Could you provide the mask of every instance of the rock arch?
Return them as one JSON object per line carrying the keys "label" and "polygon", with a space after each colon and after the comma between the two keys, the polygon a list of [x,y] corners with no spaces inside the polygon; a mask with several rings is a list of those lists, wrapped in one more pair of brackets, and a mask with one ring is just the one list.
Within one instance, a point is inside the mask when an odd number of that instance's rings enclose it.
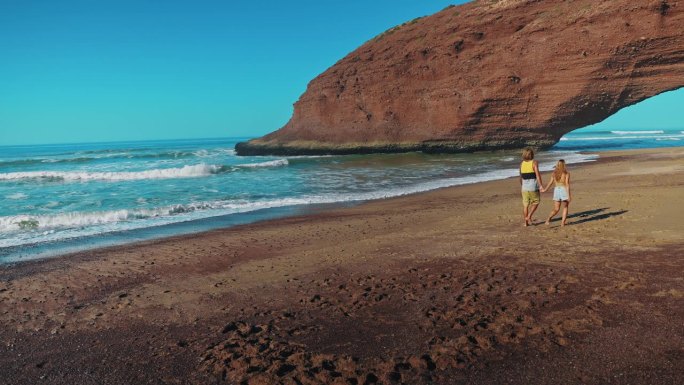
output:
{"label": "rock arch", "polygon": [[653,1],[616,0],[603,2],[591,0],[501,0],[479,1],[445,9],[433,15],[408,22],[387,31],[362,45],[310,82],[305,92],[295,104],[293,116],[284,127],[268,135],[236,146],[238,154],[303,154],[421,151],[460,152],[528,146],[549,147],[567,132],[601,121],[621,109],[663,92],[684,87],[684,3],[663,0]]}

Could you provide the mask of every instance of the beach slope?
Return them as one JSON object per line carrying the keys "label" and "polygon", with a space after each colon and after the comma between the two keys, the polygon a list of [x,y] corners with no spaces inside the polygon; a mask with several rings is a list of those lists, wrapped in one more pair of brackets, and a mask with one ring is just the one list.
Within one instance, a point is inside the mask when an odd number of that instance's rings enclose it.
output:
{"label": "beach slope", "polygon": [[684,384],[684,148],[603,153],[599,162],[571,167],[574,199],[568,226],[561,229],[557,220],[547,227],[540,223],[551,207],[551,194],[545,194],[534,227],[522,228],[519,181],[512,179],[461,186],[273,221],[0,267],[0,383],[15,384],[401,384]]}

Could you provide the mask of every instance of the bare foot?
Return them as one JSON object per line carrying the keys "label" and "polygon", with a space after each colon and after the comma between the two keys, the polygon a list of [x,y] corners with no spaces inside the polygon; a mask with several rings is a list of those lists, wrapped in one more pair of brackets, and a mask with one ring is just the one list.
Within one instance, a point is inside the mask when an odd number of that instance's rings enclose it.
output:
{"label": "bare foot", "polygon": [[550,220],[546,220],[545,223],[545,225],[549,226],[550,224]]}

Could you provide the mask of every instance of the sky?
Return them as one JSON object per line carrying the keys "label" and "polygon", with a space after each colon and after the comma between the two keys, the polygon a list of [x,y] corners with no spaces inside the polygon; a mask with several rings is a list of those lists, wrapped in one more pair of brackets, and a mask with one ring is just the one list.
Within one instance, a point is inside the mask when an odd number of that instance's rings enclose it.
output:
{"label": "sky", "polygon": [[[304,91],[308,82],[355,48],[389,28],[419,16],[431,14],[459,1],[424,0],[268,1],[158,1],[136,0],[102,1],[0,0],[0,145],[223,137],[257,137],[277,129],[286,123],[292,112],[292,105]],[[650,100],[662,111],[654,122],[638,111],[628,118],[620,118],[620,113],[603,123],[608,126],[623,129],[682,124],[667,113],[684,99],[684,90]]]}
{"label": "sky", "polygon": [[587,131],[620,130],[661,130],[684,129],[684,115],[680,112],[684,103],[684,87],[678,90],[666,92],[650,98],[631,106],[622,109],[615,114],[610,116],[602,122],[582,128]]}

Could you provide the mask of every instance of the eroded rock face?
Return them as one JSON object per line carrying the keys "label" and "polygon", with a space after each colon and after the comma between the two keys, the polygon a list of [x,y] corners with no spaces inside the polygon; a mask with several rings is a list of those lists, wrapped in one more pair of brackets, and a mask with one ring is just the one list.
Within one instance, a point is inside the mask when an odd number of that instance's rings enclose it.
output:
{"label": "eroded rock face", "polygon": [[364,44],[310,82],[306,91],[295,104],[293,116],[283,128],[260,138],[236,146],[238,154],[301,154],[424,151],[456,152],[477,150],[552,146],[564,133],[601,121],[620,109],[660,93],[684,86],[684,5],[681,1],[509,0],[484,0],[445,9],[433,15],[411,21],[387,31]]}

